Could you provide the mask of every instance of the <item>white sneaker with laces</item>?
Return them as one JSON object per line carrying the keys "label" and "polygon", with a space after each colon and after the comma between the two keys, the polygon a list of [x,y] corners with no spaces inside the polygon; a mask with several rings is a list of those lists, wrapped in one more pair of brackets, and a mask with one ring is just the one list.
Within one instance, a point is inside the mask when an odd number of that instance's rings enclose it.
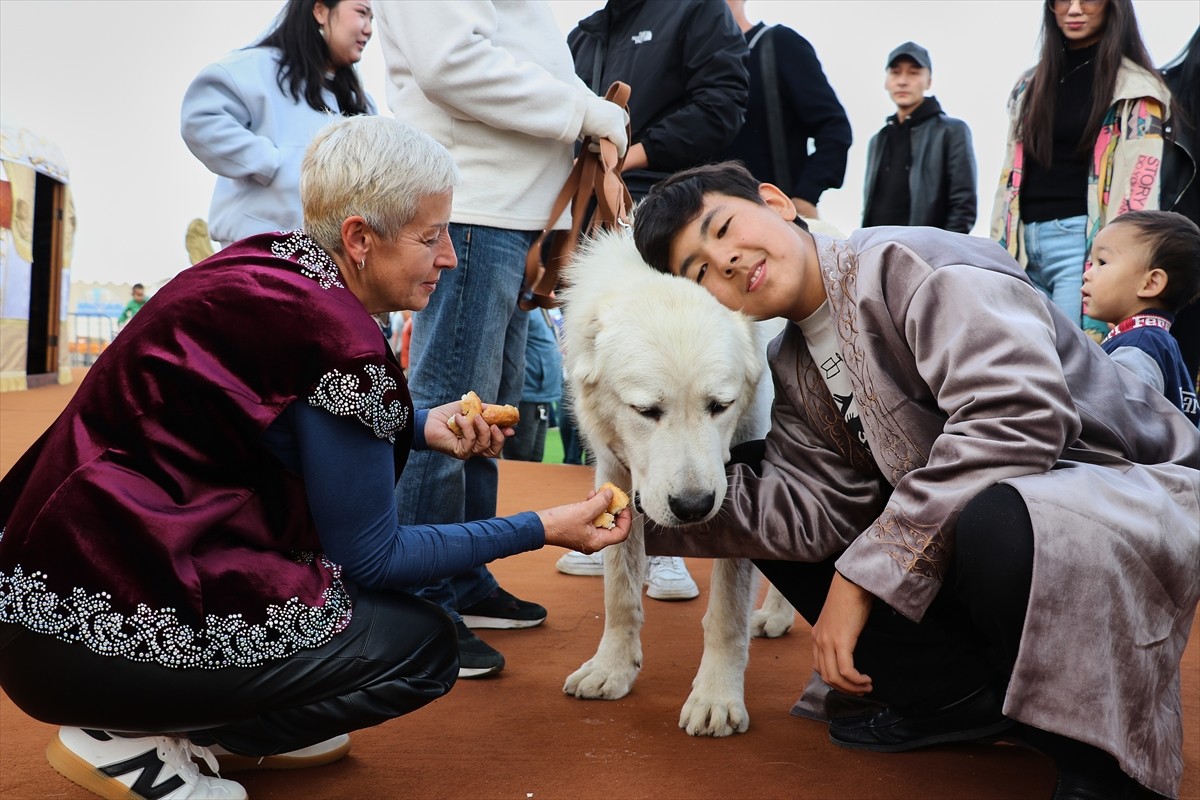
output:
{"label": "white sneaker with laces", "polygon": [[559,572],[570,575],[589,576],[603,576],[604,572],[603,554],[599,552],[589,555],[574,551],[568,551],[556,561],[555,567]]}
{"label": "white sneaker with laces", "polygon": [[98,795],[111,800],[148,798],[152,800],[245,800],[248,796],[244,788],[236,782],[202,775],[192,757],[199,756],[215,772],[218,765],[210,751],[185,739],[166,736],[127,738],[96,730],[62,727],[47,749],[47,758],[52,767],[69,780]]}
{"label": "white sneaker with laces", "polygon": [[271,756],[246,756],[232,753],[217,743],[209,748],[223,772],[257,769],[277,770],[298,769],[326,765],[339,760],[349,753],[351,746],[350,735],[342,734],[307,747]]}
{"label": "white sneaker with laces", "polygon": [[687,600],[699,596],[699,590],[681,557],[651,556],[649,560],[649,568],[646,583],[648,597],[659,600]]}

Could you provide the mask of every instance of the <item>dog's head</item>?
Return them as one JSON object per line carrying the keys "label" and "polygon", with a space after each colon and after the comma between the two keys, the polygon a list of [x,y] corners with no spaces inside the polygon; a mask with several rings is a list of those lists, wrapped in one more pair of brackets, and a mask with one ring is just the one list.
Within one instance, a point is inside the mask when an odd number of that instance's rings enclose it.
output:
{"label": "dog's head", "polygon": [[640,509],[661,525],[677,525],[705,521],[715,515],[724,499],[727,485],[724,470],[731,444],[751,405],[766,360],[750,319],[725,308],[703,289],[690,281],[657,272],[642,262],[631,240],[620,233],[603,233],[583,246],[564,274],[564,362],[579,428],[600,460],[610,458],[628,470]]}

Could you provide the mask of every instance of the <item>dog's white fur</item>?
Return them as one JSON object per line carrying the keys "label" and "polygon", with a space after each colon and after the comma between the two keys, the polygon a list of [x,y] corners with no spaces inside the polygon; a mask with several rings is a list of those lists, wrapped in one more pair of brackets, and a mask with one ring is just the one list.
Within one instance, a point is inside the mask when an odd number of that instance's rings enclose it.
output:
{"label": "dog's white fur", "polygon": [[[765,365],[766,332],[761,324],[726,309],[697,284],[654,271],[641,260],[630,238],[618,233],[604,233],[584,244],[566,271],[563,292],[565,365],[578,425],[596,459],[596,484],[610,481],[632,491],[646,517],[666,526],[711,519],[719,511],[726,492],[725,465],[731,444],[765,435],[771,396]],[[772,588],[762,609],[751,616],[756,579],[749,560],[715,560],[704,624],[704,652],[679,724],[691,735],[723,736],[746,730],[749,722],[744,702],[744,679],[750,635],[781,636],[794,621],[794,609]],[[605,549],[605,630],[595,655],[567,678],[564,692],[584,699],[617,699],[629,693],[641,667],[642,588],[647,564],[641,513],[636,513],[628,542]]]}

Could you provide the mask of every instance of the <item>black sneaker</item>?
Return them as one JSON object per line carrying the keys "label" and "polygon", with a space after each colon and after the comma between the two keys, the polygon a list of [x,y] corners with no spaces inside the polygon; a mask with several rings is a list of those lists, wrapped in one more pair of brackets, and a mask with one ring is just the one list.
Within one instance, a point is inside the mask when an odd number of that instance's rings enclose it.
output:
{"label": "black sneaker", "polygon": [[520,600],[498,586],[490,595],[469,607],[458,609],[466,625],[474,629],[518,629],[534,627],[546,620],[547,610],[539,604]]}
{"label": "black sneaker", "polygon": [[478,638],[461,620],[456,623],[460,659],[458,678],[480,678],[497,673],[503,669],[505,662],[503,655]]}

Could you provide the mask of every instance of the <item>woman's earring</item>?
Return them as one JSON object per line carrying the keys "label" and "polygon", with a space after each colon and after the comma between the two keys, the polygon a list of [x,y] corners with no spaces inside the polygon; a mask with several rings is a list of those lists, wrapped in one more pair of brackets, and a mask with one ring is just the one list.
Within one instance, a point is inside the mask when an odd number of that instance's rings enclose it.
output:
{"label": "woman's earring", "polygon": [[319,29],[319,34],[323,40],[327,40],[328,36],[327,29],[322,25]]}
{"label": "woman's earring", "polygon": [[360,271],[365,270],[366,265],[364,256],[357,265],[357,269]]}

